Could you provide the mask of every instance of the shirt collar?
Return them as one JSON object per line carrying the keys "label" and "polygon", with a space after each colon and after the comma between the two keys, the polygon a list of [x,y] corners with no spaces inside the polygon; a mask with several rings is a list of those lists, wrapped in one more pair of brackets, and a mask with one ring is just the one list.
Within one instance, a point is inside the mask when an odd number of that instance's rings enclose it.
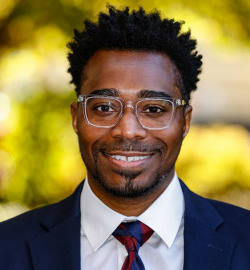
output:
{"label": "shirt collar", "polygon": [[150,207],[139,216],[138,215],[138,220],[144,223],[155,231],[161,238],[170,249],[178,232],[179,228],[181,224],[185,206],[183,193],[176,172],[173,179],[169,185],[159,197],[150,206]]}
{"label": "shirt collar", "polygon": [[119,225],[126,217],[120,214],[121,213],[116,212],[103,203],[92,191],[88,183],[87,176],[85,181],[81,195],[80,208],[81,206],[81,227],[82,229],[81,233],[84,233],[89,241],[92,248],[95,251],[101,246]]}
{"label": "shirt collar", "polygon": [[88,179],[86,177],[81,196],[81,229],[81,234],[85,234],[93,250],[96,251],[108,238],[119,225],[122,221],[129,221],[137,219],[152,228],[162,239],[168,247],[171,247],[179,229],[184,211],[184,199],[180,184],[176,174],[175,174],[174,178],[165,190],[149,208],[138,217],[127,217],[113,210],[103,203],[92,191],[88,183]]}

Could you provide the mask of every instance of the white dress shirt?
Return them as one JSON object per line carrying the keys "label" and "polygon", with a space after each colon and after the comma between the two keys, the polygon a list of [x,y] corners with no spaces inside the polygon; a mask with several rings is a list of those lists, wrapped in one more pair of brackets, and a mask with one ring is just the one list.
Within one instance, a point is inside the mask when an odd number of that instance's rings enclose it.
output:
{"label": "white dress shirt", "polygon": [[176,174],[166,189],[149,208],[138,217],[127,217],[113,210],[103,203],[92,191],[86,178],[81,197],[81,270],[121,270],[122,266],[127,255],[126,248],[117,240],[112,235],[113,231],[118,227],[121,222],[125,221],[139,220],[154,230],[153,234],[145,244],[139,249],[139,254],[144,264],[146,270],[157,270],[161,269],[178,270],[183,270],[184,252],[184,241],[183,237],[184,227],[183,217],[184,209],[184,198],[180,184]]}

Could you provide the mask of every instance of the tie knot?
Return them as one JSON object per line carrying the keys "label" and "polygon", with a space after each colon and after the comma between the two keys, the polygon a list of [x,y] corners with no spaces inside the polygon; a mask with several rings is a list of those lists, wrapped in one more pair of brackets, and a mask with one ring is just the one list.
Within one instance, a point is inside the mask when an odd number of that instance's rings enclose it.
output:
{"label": "tie knot", "polygon": [[146,225],[139,221],[137,221],[133,222],[121,223],[113,233],[113,236],[125,246],[128,252],[137,250],[138,251],[141,246],[148,240],[153,233],[153,230]]}

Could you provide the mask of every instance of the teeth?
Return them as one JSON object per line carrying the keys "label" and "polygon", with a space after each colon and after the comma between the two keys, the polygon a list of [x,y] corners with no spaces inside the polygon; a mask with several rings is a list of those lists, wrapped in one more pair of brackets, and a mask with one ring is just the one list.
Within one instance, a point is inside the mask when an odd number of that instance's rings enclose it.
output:
{"label": "teeth", "polygon": [[127,161],[126,160],[126,156],[114,155],[111,156],[111,157],[117,160]]}
{"label": "teeth", "polygon": [[142,160],[146,158],[148,156],[135,156],[133,157],[128,157],[127,160],[128,162]]}
{"label": "teeth", "polygon": [[148,156],[149,155],[145,156],[135,156],[129,157],[117,155],[111,155],[111,157],[117,160],[126,161],[130,162],[135,161],[146,159]]}

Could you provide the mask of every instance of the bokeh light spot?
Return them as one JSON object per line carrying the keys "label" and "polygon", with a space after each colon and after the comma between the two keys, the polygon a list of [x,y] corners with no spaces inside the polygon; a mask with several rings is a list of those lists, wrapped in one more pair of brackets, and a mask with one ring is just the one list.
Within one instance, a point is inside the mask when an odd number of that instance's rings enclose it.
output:
{"label": "bokeh light spot", "polygon": [[8,16],[14,7],[16,3],[16,1],[14,0],[3,0],[1,1],[0,2],[0,19],[2,19]]}
{"label": "bokeh light spot", "polygon": [[10,38],[14,44],[17,44],[26,40],[29,38],[30,38],[31,34],[33,31],[33,23],[30,17],[26,16],[19,16],[11,22],[8,28],[8,31]]}
{"label": "bokeh light spot", "polygon": [[11,108],[9,97],[4,93],[0,93],[0,121],[1,121],[5,120],[8,116],[10,112]]}

